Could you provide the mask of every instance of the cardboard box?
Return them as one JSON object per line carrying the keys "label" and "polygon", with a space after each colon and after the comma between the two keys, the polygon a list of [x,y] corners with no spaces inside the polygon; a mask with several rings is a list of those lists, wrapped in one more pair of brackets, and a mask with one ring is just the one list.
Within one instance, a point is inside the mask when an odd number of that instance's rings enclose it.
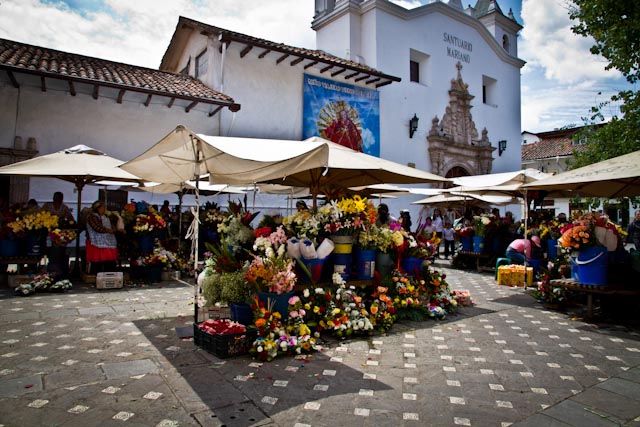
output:
{"label": "cardboard box", "polygon": [[123,272],[101,272],[97,274],[96,283],[96,289],[118,289],[123,287]]}
{"label": "cardboard box", "polygon": [[34,276],[32,275],[31,275],[9,274],[11,275],[7,275],[7,282],[9,287],[11,288],[15,288],[22,284],[26,284],[32,282]]}
{"label": "cardboard box", "polygon": [[[525,273],[525,267],[521,265],[507,265],[505,266],[499,266],[498,271],[497,280],[499,285],[524,287]],[[533,267],[527,267],[526,272],[526,277],[527,287],[532,286],[533,280]]]}
{"label": "cardboard box", "polygon": [[180,280],[180,271],[163,271],[161,275],[161,280],[164,281]]}
{"label": "cardboard box", "polygon": [[88,284],[95,284],[96,282],[96,275],[92,275],[84,272],[82,272],[81,276],[83,283]]}

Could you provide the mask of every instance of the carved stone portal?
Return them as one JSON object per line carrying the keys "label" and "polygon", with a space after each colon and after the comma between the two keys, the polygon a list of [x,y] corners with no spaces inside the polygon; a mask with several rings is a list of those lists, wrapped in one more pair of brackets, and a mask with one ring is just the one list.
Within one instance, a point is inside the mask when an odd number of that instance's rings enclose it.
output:
{"label": "carved stone portal", "polygon": [[456,176],[460,176],[461,171],[466,171],[468,175],[490,174],[493,158],[492,153],[495,149],[488,138],[488,132],[485,127],[479,136],[471,115],[471,102],[475,97],[468,92],[468,84],[465,84],[461,76],[462,65],[459,61],[456,65],[457,71],[457,78],[451,80],[451,87],[449,91],[450,101],[441,120],[436,116],[432,121],[432,126],[427,138],[432,172],[441,176],[447,176],[451,172],[456,171]]}

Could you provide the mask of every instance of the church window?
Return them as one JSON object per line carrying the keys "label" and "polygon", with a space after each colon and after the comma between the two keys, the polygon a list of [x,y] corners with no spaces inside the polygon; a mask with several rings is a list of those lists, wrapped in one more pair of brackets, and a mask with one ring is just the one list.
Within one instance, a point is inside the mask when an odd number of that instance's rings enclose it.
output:
{"label": "church window", "polygon": [[482,80],[482,92],[483,104],[488,105],[495,107],[497,106],[496,94],[497,90],[497,80],[487,76],[483,75]]}
{"label": "church window", "polygon": [[409,72],[410,72],[409,81],[425,85],[429,85],[429,62],[430,56],[422,52],[411,49],[410,51]]}
{"label": "church window", "polygon": [[420,81],[419,77],[420,65],[418,62],[414,61],[410,61],[410,81],[419,83]]}
{"label": "church window", "polygon": [[505,33],[502,38],[502,46],[505,51],[509,52],[509,49],[510,45],[508,36]]}

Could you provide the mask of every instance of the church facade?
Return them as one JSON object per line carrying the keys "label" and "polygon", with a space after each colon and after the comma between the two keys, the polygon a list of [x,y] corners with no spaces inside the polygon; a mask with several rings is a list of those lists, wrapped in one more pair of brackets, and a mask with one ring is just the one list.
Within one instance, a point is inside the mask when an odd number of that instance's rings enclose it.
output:
{"label": "church facade", "polygon": [[[298,48],[224,29],[181,16],[158,71],[4,41],[9,54],[2,56],[0,66],[4,71],[0,96],[5,101],[1,110],[3,148],[15,160],[34,153],[16,145],[19,139],[35,138],[39,154],[48,154],[82,142],[123,160],[137,156],[181,123],[196,132],[214,135],[300,140],[316,134],[366,153],[448,177],[518,170],[520,166],[520,69],[525,63],[517,57],[517,34],[521,28],[510,13],[505,15],[494,0],[478,0],[474,7],[463,8],[459,0],[433,1],[410,11],[386,0],[316,0],[312,26],[316,33],[317,49]],[[44,70],[30,68],[24,57],[12,64],[11,57],[30,54],[57,66]],[[29,196],[46,201],[53,188],[63,186],[57,181],[55,185],[31,186]],[[73,198],[71,189],[67,189],[67,199]],[[63,57],[66,67],[58,67]]]}

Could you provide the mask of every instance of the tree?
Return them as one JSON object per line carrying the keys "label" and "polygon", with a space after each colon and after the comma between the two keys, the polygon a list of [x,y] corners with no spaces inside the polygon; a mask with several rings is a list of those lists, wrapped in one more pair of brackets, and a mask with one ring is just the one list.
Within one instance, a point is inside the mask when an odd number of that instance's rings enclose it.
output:
{"label": "tree", "polygon": [[[596,44],[589,50],[596,55],[602,55],[608,62],[606,69],[615,69],[621,72],[629,83],[636,84],[640,78],[640,2],[634,1],[606,0],[569,0],[570,18],[579,22],[571,28],[573,32],[584,37],[592,36]],[[582,150],[575,152],[571,167],[576,168],[631,152],[640,150],[640,93],[636,90],[624,90],[613,96],[610,101],[601,103],[591,108],[592,116],[584,121],[592,125],[604,121],[603,108],[612,102],[619,102],[622,117],[614,116],[606,126],[585,128],[577,137],[586,137],[586,142]]]}

